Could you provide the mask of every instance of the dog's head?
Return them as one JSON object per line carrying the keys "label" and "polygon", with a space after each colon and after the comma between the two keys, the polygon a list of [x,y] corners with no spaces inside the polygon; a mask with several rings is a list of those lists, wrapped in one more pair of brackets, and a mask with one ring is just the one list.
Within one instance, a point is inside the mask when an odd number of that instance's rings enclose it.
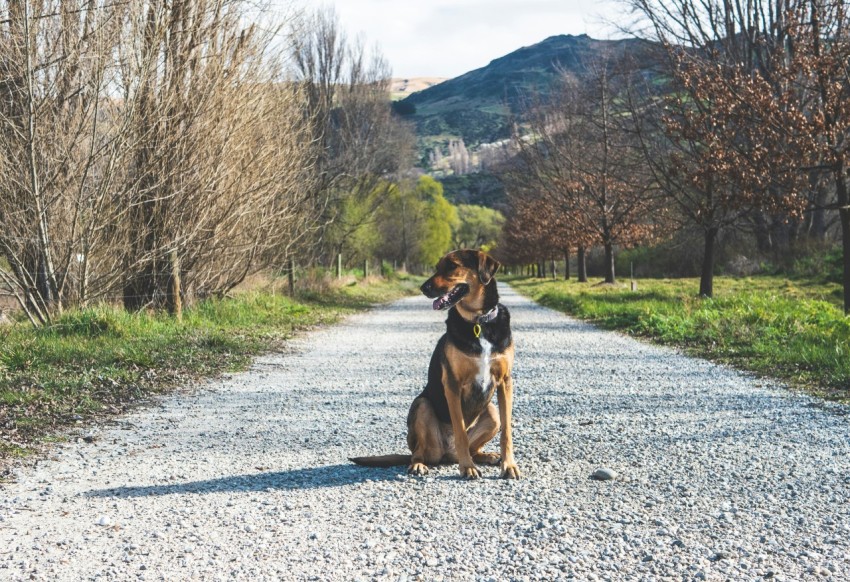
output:
{"label": "dog's head", "polygon": [[447,310],[462,301],[471,312],[482,307],[485,286],[490,284],[500,264],[484,252],[473,250],[455,250],[446,255],[436,264],[436,273],[423,283],[420,289],[425,296],[434,299],[433,306],[434,310]]}

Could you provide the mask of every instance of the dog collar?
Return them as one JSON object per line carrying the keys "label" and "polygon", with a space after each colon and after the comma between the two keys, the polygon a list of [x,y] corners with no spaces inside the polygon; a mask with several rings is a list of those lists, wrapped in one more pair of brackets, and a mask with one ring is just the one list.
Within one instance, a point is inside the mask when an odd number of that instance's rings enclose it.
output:
{"label": "dog collar", "polygon": [[481,333],[481,323],[488,323],[492,321],[497,317],[498,313],[498,306],[496,306],[485,314],[481,315],[476,318],[476,322],[473,326],[473,332],[476,338],[479,338]]}
{"label": "dog collar", "polygon": [[492,321],[497,317],[498,313],[498,306],[496,306],[485,314],[477,317],[476,320],[477,323],[488,323]]}

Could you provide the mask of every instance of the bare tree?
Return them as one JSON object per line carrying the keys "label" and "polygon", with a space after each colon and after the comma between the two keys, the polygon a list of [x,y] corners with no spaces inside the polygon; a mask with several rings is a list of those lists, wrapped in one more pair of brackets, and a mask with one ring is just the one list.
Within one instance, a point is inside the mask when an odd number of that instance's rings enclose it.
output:
{"label": "bare tree", "polygon": [[127,210],[125,224],[123,305],[127,308],[162,307],[179,312],[182,298],[224,293],[243,280],[251,272],[265,266],[266,251],[279,246],[301,219],[295,181],[306,162],[302,124],[296,108],[299,93],[284,85],[272,42],[274,33],[245,23],[245,3],[236,1],[209,4],[200,0],[143,3],[128,25],[127,37],[139,40],[126,48],[124,90],[133,103],[133,162],[127,174],[121,202]]}
{"label": "bare tree", "polygon": [[33,324],[45,324],[71,300],[87,301],[88,295],[91,245],[115,219],[108,201],[127,151],[123,139],[128,120],[109,93],[115,74],[114,54],[126,5],[109,3],[12,0],[0,5],[0,207],[0,251],[10,270],[0,269],[0,274]]}
{"label": "bare tree", "polygon": [[32,3],[25,0],[0,4],[0,167],[0,276],[34,324],[48,323],[64,306],[122,295],[126,308],[165,307],[179,313],[183,299],[226,292],[253,271],[265,267],[309,228],[311,216],[301,189],[309,167],[307,126],[301,114],[302,90],[285,80],[273,42],[274,31],[246,24],[247,3],[237,0],[209,4],[201,0],[111,3],[73,2]]}

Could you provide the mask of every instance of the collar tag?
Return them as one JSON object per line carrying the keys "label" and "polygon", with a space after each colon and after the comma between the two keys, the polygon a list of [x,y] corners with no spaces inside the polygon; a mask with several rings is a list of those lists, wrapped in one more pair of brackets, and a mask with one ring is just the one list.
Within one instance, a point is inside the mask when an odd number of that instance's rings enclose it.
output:
{"label": "collar tag", "polygon": [[479,338],[481,333],[481,325],[476,323],[473,327],[473,332],[476,338]]}

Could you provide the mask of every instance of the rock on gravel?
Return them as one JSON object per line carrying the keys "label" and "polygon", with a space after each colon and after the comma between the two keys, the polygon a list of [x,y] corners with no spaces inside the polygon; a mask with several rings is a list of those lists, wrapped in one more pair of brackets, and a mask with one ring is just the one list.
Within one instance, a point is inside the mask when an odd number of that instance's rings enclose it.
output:
{"label": "rock on gravel", "polygon": [[590,478],[595,480],[602,481],[608,481],[616,479],[618,477],[618,473],[614,470],[609,468],[599,468],[593,472],[590,476]]}
{"label": "rock on gravel", "polygon": [[[850,418],[847,407],[819,401],[710,363],[599,330],[536,305],[505,288],[503,301],[511,308],[516,340],[514,439],[523,481],[500,481],[497,467],[483,467],[484,478],[473,483],[459,479],[455,467],[436,467],[427,478],[407,477],[403,468],[367,469],[349,464],[348,456],[405,452],[406,409],[423,384],[433,346],[442,333],[444,314],[433,312],[425,298],[409,298],[297,338],[284,353],[259,358],[248,372],[212,381],[201,391],[180,394],[127,416],[118,426],[91,427],[96,441],[61,443],[45,461],[15,470],[16,483],[0,485],[0,580],[561,580],[747,580],[850,579]],[[618,467],[616,486],[603,486],[587,477],[603,467]]]}

